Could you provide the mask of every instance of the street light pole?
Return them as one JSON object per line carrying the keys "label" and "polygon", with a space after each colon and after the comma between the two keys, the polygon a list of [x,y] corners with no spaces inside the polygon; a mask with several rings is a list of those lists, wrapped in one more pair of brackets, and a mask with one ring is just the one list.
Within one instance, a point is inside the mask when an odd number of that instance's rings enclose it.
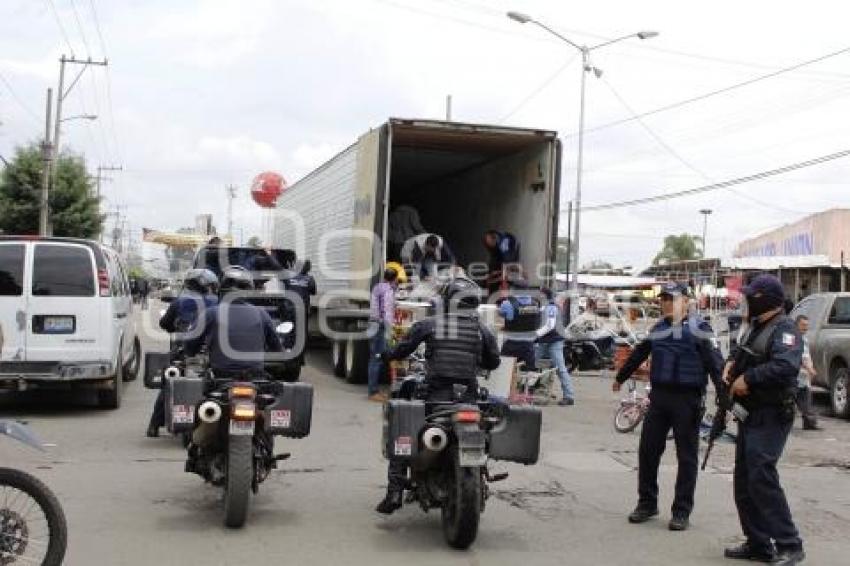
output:
{"label": "street light pole", "polygon": [[52,149],[50,140],[51,128],[52,104],[52,89],[48,87],[47,92],[46,112],[45,137],[42,147],[43,159],[42,183],[40,199],[39,222],[39,236],[48,236],[49,216],[49,184],[51,176],[51,165]]}
{"label": "street light pole", "polygon": [[702,209],[698,212],[704,216],[704,221],[702,237],[702,245],[703,259],[707,258],[706,257],[706,246],[707,224],[708,216],[714,212],[710,209]]}
{"label": "street light pole", "polygon": [[571,291],[577,295],[578,289],[579,255],[580,241],[581,195],[583,172],[583,157],[586,87],[586,74],[592,71],[597,78],[602,77],[602,70],[592,65],[590,59],[590,52],[597,49],[634,37],[644,40],[657,36],[658,32],[648,31],[642,31],[603,42],[593,46],[580,45],[558,32],[528,15],[518,12],[512,11],[507,13],[508,18],[522,24],[531,23],[543,29],[578,50],[582,54],[580,105],[577,162],[575,206],[575,222],[574,235],[571,241],[571,248],[575,253],[572,265],[572,278]]}

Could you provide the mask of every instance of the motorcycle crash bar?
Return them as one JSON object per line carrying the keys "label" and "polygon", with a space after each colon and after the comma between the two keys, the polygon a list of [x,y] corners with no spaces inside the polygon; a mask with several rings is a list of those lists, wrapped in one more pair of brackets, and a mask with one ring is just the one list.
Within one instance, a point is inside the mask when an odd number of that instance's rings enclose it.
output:
{"label": "motorcycle crash bar", "polygon": [[210,424],[217,422],[221,418],[222,412],[221,406],[217,403],[213,401],[206,401],[200,405],[198,412],[199,418],[202,422]]}
{"label": "motorcycle crash bar", "polygon": [[448,437],[446,433],[442,428],[436,427],[430,427],[425,430],[422,436],[422,445],[428,450],[432,452],[439,452],[445,449],[448,444]]}

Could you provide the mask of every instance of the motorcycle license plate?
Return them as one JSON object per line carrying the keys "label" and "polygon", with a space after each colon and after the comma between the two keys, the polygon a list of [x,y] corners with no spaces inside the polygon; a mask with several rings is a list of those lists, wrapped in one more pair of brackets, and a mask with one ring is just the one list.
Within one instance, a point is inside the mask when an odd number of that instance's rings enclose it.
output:
{"label": "motorcycle license plate", "polygon": [[457,432],[459,446],[459,464],[463,467],[469,467],[482,466],[486,464],[487,458],[485,447],[485,436],[483,431],[479,430],[461,430]]}
{"label": "motorcycle license plate", "polygon": [[484,448],[467,448],[461,447],[459,453],[459,462],[461,467],[478,467],[486,465],[487,457]]}
{"label": "motorcycle license plate", "polygon": [[231,420],[229,424],[229,431],[230,435],[253,435],[254,431],[254,421],[245,421]]}
{"label": "motorcycle license plate", "polygon": [[172,417],[172,424],[194,424],[194,407],[187,405],[172,405],[172,409],[171,413]]}

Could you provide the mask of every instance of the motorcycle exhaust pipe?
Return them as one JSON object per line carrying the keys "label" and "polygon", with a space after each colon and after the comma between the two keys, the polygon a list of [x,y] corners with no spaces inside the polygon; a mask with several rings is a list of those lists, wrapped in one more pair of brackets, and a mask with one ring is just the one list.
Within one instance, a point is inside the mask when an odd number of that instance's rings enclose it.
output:
{"label": "motorcycle exhaust pipe", "polygon": [[203,423],[210,424],[214,424],[221,418],[222,410],[219,404],[213,401],[207,401],[202,403],[198,409],[199,418]]}
{"label": "motorcycle exhaust pipe", "polygon": [[164,377],[170,379],[174,379],[180,377],[181,374],[179,368],[174,366],[170,366],[164,370]]}
{"label": "motorcycle exhaust pipe", "polygon": [[422,443],[426,450],[433,452],[440,452],[446,448],[448,444],[448,435],[442,428],[436,427],[430,427],[423,432],[422,439]]}

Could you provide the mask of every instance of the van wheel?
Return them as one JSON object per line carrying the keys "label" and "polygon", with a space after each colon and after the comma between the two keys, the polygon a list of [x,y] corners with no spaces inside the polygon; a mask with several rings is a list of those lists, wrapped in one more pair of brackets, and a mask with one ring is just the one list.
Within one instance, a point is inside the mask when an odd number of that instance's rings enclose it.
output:
{"label": "van wheel", "polygon": [[365,340],[357,340],[349,338],[345,346],[345,377],[348,383],[355,384],[361,384],[367,382],[368,374],[369,342]]}
{"label": "van wheel", "polygon": [[333,372],[336,377],[345,377],[345,342],[341,340],[333,340],[331,352]]}
{"label": "van wheel", "polygon": [[835,371],[831,381],[830,394],[831,409],[834,416],[850,419],[850,400],[847,395],[850,394],[850,371],[846,367],[841,367]]}
{"label": "van wheel", "polygon": [[99,405],[105,409],[119,409],[121,402],[121,394],[123,386],[124,376],[123,378],[124,371],[123,364],[118,363],[116,373],[112,380],[113,387],[109,389],[103,389],[98,391]]}
{"label": "van wheel", "polygon": [[125,382],[134,381],[138,376],[141,364],[141,346],[139,338],[135,336],[134,340],[131,360],[123,367],[123,378]]}

